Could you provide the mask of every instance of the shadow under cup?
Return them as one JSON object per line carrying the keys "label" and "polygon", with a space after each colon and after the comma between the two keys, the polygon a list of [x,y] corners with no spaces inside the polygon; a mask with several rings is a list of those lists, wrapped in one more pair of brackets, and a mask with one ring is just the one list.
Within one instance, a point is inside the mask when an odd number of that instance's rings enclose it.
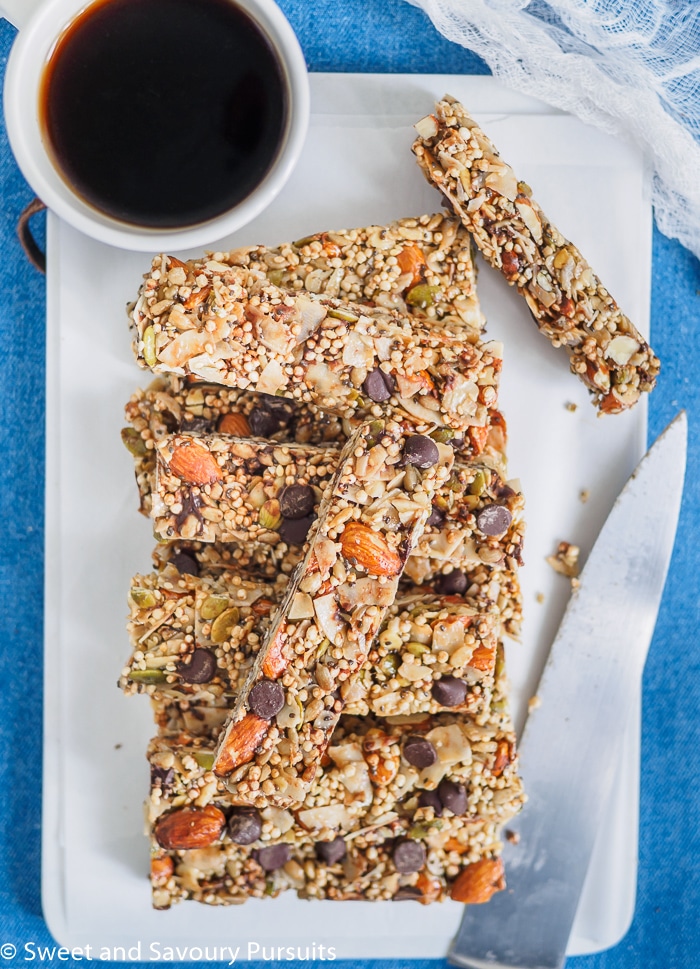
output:
{"label": "shadow under cup", "polygon": [[77,17],[58,39],[43,74],[40,93],[40,116],[43,139],[54,165],[70,188],[95,210],[128,225],[157,229],[184,228],[212,220],[238,205],[263,181],[281,150],[288,125],[289,90],[282,65],[270,41],[244,9],[229,0],[98,0]]}

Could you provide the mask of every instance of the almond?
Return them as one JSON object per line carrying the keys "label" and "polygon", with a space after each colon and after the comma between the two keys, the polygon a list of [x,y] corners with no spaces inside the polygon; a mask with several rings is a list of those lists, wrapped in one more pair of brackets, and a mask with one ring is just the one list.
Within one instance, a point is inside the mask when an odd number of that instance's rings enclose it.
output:
{"label": "almond", "polygon": [[382,535],[374,531],[368,526],[359,522],[352,521],[346,525],[340,538],[343,555],[371,574],[394,577],[402,572],[403,564],[402,558],[396,550],[390,546]]}
{"label": "almond", "polygon": [[213,770],[217,776],[226,776],[239,766],[252,760],[256,750],[265,736],[270,726],[268,721],[249,711],[240,721],[233,724],[218,750]]}
{"label": "almond", "polygon": [[251,610],[256,617],[260,618],[268,616],[275,604],[272,600],[265,598],[261,598],[251,605]]}
{"label": "almond", "polygon": [[473,454],[477,455],[481,454],[486,445],[491,428],[489,424],[483,427],[471,426],[468,430],[468,437],[471,442]]}
{"label": "almond", "polygon": [[602,413],[617,413],[622,411],[625,409],[625,405],[612,391],[601,399],[599,406]]}
{"label": "almond", "polygon": [[448,852],[455,852],[461,855],[465,853],[469,850],[469,845],[461,843],[457,838],[449,838],[444,845],[444,850]]}
{"label": "almond", "polygon": [[560,301],[559,310],[560,314],[569,319],[574,317],[576,309],[574,302],[569,297],[565,297]]}
{"label": "almond", "polygon": [[490,672],[494,669],[495,661],[495,650],[481,644],[474,650],[468,665],[473,668],[485,672]]}
{"label": "almond", "polygon": [[212,804],[205,807],[183,807],[160,817],[155,826],[154,834],[161,847],[171,850],[183,850],[204,848],[213,845],[219,838],[226,824],[226,818],[222,811]]}
{"label": "almond", "polygon": [[323,251],[328,258],[337,258],[342,256],[342,248],[336,243],[329,239],[326,233],[323,233],[320,237],[323,249]]}
{"label": "almond", "polygon": [[202,445],[195,441],[175,447],[170,462],[170,471],[182,480],[189,484],[204,485],[222,480],[223,476],[222,471],[210,451]]}
{"label": "almond", "polygon": [[468,904],[479,904],[488,902],[495,893],[505,888],[504,866],[500,858],[498,859],[482,859],[469,865],[460,872],[451,888],[451,899]]}
{"label": "almond", "polygon": [[520,270],[520,261],[517,253],[516,253],[511,250],[507,250],[502,253],[501,261],[502,265],[502,273],[509,279],[516,279]]}
{"label": "almond", "polygon": [[273,679],[277,679],[287,667],[288,662],[284,654],[284,644],[283,627],[280,627],[268,649],[262,665],[262,672],[264,676]]}
{"label": "almond", "polygon": [[166,855],[161,857],[155,857],[151,859],[151,880],[153,884],[163,883],[167,881],[174,871],[174,864],[172,858]]}
{"label": "almond", "polygon": [[426,872],[421,872],[416,882],[416,887],[422,892],[422,904],[428,904],[439,899],[442,891],[442,886],[440,880],[430,875]]}
{"label": "almond", "polygon": [[374,753],[365,755],[365,760],[367,764],[370,780],[373,784],[381,787],[389,785],[394,779],[398,772],[400,764],[398,758],[394,759],[389,757],[383,758],[380,754]]}
{"label": "almond", "polygon": [[512,762],[514,755],[514,745],[507,740],[503,739],[498,741],[496,753],[492,770],[492,774],[497,777],[501,775],[507,766]]}
{"label": "almond", "polygon": [[243,414],[232,412],[222,416],[218,424],[218,430],[222,433],[238,437],[251,437],[251,431],[249,423]]}
{"label": "almond", "polygon": [[411,287],[423,281],[426,263],[425,257],[423,251],[416,245],[410,245],[402,249],[396,257],[398,265],[402,274],[412,273]]}
{"label": "almond", "polygon": [[190,310],[194,309],[205,302],[211,292],[211,286],[205,286],[197,292],[193,292],[190,297],[183,303],[185,310]]}
{"label": "almond", "polygon": [[602,391],[606,393],[610,392],[611,383],[609,366],[601,361],[595,361],[587,358],[586,363],[586,381],[592,389]]}
{"label": "almond", "polygon": [[391,744],[391,738],[379,728],[372,728],[367,731],[362,747],[364,759],[367,765],[371,782],[379,786],[385,786],[391,783],[397,775],[400,765],[399,758],[390,754],[386,749]]}

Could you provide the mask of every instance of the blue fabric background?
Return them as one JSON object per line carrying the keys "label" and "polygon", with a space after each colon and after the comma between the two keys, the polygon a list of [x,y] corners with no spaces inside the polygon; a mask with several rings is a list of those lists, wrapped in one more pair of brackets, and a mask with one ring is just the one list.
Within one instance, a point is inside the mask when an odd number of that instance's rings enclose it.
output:
{"label": "blue fabric background", "polygon": [[[676,243],[654,233],[652,319],[654,345],[664,364],[661,381],[651,400],[650,437],[655,437],[682,406],[690,416],[690,448],[686,491],[676,551],[645,675],[639,891],[636,916],[629,934],[617,948],[596,956],[569,960],[567,969],[689,969],[700,964],[700,822],[700,685],[698,678],[699,601],[698,543],[700,507],[698,420],[700,413],[700,264]],[[2,531],[0,570],[0,943],[51,942],[41,914],[40,880],[42,649],[45,290],[43,277],[26,262],[15,236],[16,219],[33,195],[16,168],[2,124],[0,132],[0,519]],[[284,0],[280,3],[298,34],[311,70],[342,71],[488,73],[481,59],[441,38],[422,13],[398,0]],[[4,68],[15,30],[0,20],[0,71]],[[406,966],[442,967],[437,963],[406,962]],[[397,969],[399,962],[376,962],[377,967]]]}

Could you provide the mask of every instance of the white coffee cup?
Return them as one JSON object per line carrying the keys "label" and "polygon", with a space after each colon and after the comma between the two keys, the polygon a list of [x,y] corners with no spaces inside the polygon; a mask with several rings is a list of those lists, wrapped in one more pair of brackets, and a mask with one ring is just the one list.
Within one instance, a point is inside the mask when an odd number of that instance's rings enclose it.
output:
{"label": "white coffee cup", "polygon": [[286,128],[274,161],[264,178],[244,200],[222,214],[199,224],[176,229],[151,229],[125,223],[99,212],[73,191],[56,168],[45,145],[41,127],[39,99],[43,74],[57,39],[76,17],[91,5],[92,0],[0,0],[0,9],[20,30],[9,57],[4,92],[4,108],[9,140],[20,168],[35,192],[50,209],[77,229],[98,240],[121,248],[142,251],[172,250],[209,245],[248,223],[272,202],[290,175],[303,147],[309,120],[309,86],[305,60],[294,32],[274,0],[233,0],[258,26],[276,53],[287,85],[287,113]]}

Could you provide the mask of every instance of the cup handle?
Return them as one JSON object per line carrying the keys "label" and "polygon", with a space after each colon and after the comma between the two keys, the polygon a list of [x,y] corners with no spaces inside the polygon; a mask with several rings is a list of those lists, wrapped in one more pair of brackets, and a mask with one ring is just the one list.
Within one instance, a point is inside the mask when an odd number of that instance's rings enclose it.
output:
{"label": "cup handle", "polygon": [[34,198],[25,208],[18,219],[17,228],[17,234],[25,255],[32,265],[42,273],[46,274],[46,255],[37,242],[31,230],[30,221],[32,216],[46,209],[45,205],[39,198]]}
{"label": "cup handle", "polygon": [[42,0],[0,0],[0,14],[17,28],[20,29],[26,24]]}

